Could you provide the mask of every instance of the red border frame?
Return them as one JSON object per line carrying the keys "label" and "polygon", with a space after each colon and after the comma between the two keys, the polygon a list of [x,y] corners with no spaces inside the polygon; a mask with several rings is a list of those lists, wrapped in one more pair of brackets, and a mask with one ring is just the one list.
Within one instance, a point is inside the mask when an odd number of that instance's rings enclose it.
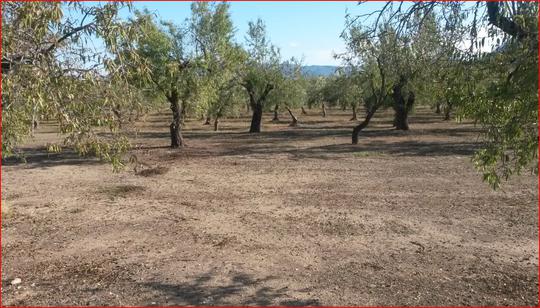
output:
{"label": "red border frame", "polygon": [[[313,2],[359,2],[355,0],[226,0],[226,2]],[[540,199],[538,199],[540,195],[540,184],[537,188],[538,214],[538,221],[539,223],[537,236],[538,238],[538,258],[540,261]],[[129,0],[129,2],[194,2],[187,0]],[[449,308],[458,307],[505,307],[503,306],[411,306],[409,307],[424,308],[445,307]],[[537,281],[537,293],[539,301],[536,306],[511,306],[514,307],[540,307],[540,278]],[[63,2],[60,0],[23,0],[20,2]],[[0,139],[1,141],[2,123],[2,107],[0,103]],[[1,183],[2,175],[2,163],[0,160],[0,195],[2,192],[2,187]],[[13,306],[16,307],[34,308],[49,307],[56,307],[54,306]],[[146,307],[144,306],[105,306],[108,307],[126,308],[137,307]],[[186,307],[184,306],[147,306],[152,308],[161,307]],[[95,0],[75,0],[79,2],[100,2]],[[326,307],[343,308],[346,306],[316,306],[322,308]],[[247,306],[218,306],[223,308],[245,307]],[[366,0],[369,2],[387,2],[384,0]],[[284,308],[289,306],[265,306],[272,308]],[[537,91],[540,98],[540,80],[539,78]],[[540,39],[538,42],[538,56],[540,59]],[[522,0],[528,2],[535,2],[540,3],[540,0]],[[85,306],[83,307],[91,308],[106,307],[104,306]],[[2,243],[2,232],[0,228],[0,248]],[[540,122],[537,118],[537,127],[540,132]],[[2,26],[0,23],[0,40],[2,37]],[[2,307],[2,293],[0,293],[0,307]],[[65,308],[80,307],[78,306],[60,306]],[[0,250],[0,264],[2,264],[2,254]],[[538,266],[538,277],[540,277],[540,265]],[[383,306],[397,308],[404,306]],[[487,0],[485,2],[494,2],[498,0]],[[538,164],[540,164],[540,156],[537,156]],[[371,306],[351,306],[354,307],[373,307]],[[463,0],[469,2],[474,2],[477,0]],[[540,71],[540,64],[539,62],[537,75]],[[217,307],[215,306],[196,306],[199,307]],[[540,111],[540,99],[537,104]],[[3,269],[0,266],[0,277]],[[201,0],[206,2],[210,2],[213,0]],[[0,82],[0,94],[2,90],[2,86]],[[0,225],[2,221],[1,213],[0,215]],[[410,2],[421,2],[422,0],[418,1],[416,0]],[[539,9],[538,16],[540,20],[540,10]],[[540,172],[537,179],[540,181]],[[0,0],[3,2],[12,0]],[[3,11],[0,5],[0,13]],[[3,76],[0,70],[0,78]],[[0,44],[0,55],[2,48]],[[0,154],[3,152],[0,147]],[[0,209],[2,204],[0,199]],[[442,0],[446,2],[451,0]],[[539,22],[539,29],[540,27],[540,21]]]}

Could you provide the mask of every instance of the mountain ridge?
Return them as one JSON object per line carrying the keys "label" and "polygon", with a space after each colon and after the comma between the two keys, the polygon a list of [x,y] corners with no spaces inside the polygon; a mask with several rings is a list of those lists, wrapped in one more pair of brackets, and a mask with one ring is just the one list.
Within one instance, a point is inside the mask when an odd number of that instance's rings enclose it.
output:
{"label": "mountain ridge", "polygon": [[302,74],[308,77],[317,77],[321,76],[325,77],[333,75],[339,67],[340,66],[324,65],[307,65],[301,67]]}

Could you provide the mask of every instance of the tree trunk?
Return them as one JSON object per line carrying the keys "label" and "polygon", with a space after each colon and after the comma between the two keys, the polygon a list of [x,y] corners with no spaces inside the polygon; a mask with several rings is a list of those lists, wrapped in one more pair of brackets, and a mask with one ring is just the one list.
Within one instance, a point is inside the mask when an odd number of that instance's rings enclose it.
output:
{"label": "tree trunk", "polygon": [[210,116],[206,116],[206,119],[204,124],[202,125],[210,125],[211,123],[210,124],[211,118]]}
{"label": "tree trunk", "polygon": [[352,138],[352,144],[358,144],[358,140],[360,131],[361,131],[368,126],[369,123],[372,118],[377,110],[377,108],[372,109],[374,110],[369,110],[364,121],[357,126],[353,129]]}
{"label": "tree trunk", "polygon": [[294,127],[296,127],[298,124],[298,119],[296,117],[289,108],[290,107],[286,107],[286,108],[290,115],[292,119],[292,121],[289,126]]}
{"label": "tree trunk", "polygon": [[446,121],[450,120],[450,108],[446,108],[445,110],[444,121]]}
{"label": "tree trunk", "polygon": [[35,114],[32,115],[31,132],[31,136],[34,137],[35,130],[38,126],[38,123],[35,117]]}
{"label": "tree trunk", "polygon": [[324,103],[322,103],[322,117],[326,117],[326,108]]}
{"label": "tree trunk", "polygon": [[357,121],[357,107],[358,106],[354,105],[353,104],[352,109],[353,114],[351,119],[349,120],[352,121]]}
{"label": "tree trunk", "polygon": [[261,95],[257,97],[253,87],[249,82],[244,85],[248,93],[250,106],[253,111],[253,113],[249,133],[260,133],[262,120],[263,108],[266,99],[269,93],[274,89],[274,85],[267,83],[265,89]]}
{"label": "tree trunk", "polygon": [[38,125],[38,121],[37,112],[36,110],[37,106],[34,106],[32,114],[31,132],[31,136],[34,137],[35,129],[37,129]]}
{"label": "tree trunk", "polygon": [[168,98],[170,105],[171,110],[173,114],[173,119],[170,125],[171,144],[171,148],[177,148],[185,146],[181,133],[182,121],[182,113],[179,101],[178,94],[176,91],[172,91],[171,95]]}
{"label": "tree trunk", "polygon": [[510,19],[503,15],[504,13],[501,12],[501,7],[502,3],[498,1],[487,1],[486,5],[488,16],[488,21],[493,25],[512,37],[516,37],[518,40],[522,40],[529,35],[526,30],[521,27],[518,23]]}
{"label": "tree trunk", "polygon": [[184,107],[186,106],[182,106],[181,111],[180,119],[182,127],[183,125],[184,127],[185,121],[187,108]]}
{"label": "tree trunk", "polygon": [[279,113],[278,115],[279,104],[276,104],[274,110],[274,116],[272,120],[272,122],[279,122]]}
{"label": "tree trunk", "polygon": [[408,114],[412,107],[414,103],[415,99],[414,93],[410,90],[409,95],[406,102],[404,95],[403,97],[402,89],[405,83],[406,82],[401,82],[394,86],[393,93],[395,115],[394,120],[394,125],[397,130],[409,130],[408,119]]}
{"label": "tree trunk", "polygon": [[121,129],[122,127],[122,115],[120,111],[117,107],[114,106],[113,105],[112,110],[118,121],[119,128]]}
{"label": "tree trunk", "polygon": [[446,121],[450,120],[451,115],[452,105],[448,99],[446,105],[444,109],[444,120]]}
{"label": "tree trunk", "polygon": [[218,131],[219,127],[219,118],[220,117],[216,116],[214,122],[214,131]]}
{"label": "tree trunk", "polygon": [[396,111],[394,125],[396,130],[409,130],[407,114],[403,110],[399,109]]}
{"label": "tree trunk", "polygon": [[253,112],[250,129],[249,132],[252,133],[260,133],[261,129],[262,116],[263,110],[262,104],[257,104],[252,107],[253,111]]}
{"label": "tree trunk", "polygon": [[301,107],[301,111],[303,115],[307,115],[307,113],[303,106]]}
{"label": "tree trunk", "polygon": [[441,104],[439,101],[436,105],[436,109],[435,112],[436,114],[440,114],[441,112]]}

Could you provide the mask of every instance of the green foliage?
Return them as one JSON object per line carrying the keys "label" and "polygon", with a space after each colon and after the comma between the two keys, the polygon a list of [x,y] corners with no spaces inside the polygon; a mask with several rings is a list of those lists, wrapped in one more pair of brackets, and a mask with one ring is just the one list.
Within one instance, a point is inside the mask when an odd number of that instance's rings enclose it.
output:
{"label": "green foliage", "polygon": [[[532,171],[538,172],[537,156],[538,142],[538,94],[537,90],[538,78],[536,67],[538,67],[537,51],[530,48],[526,42],[510,44],[504,51],[482,56],[476,64],[477,68],[471,79],[476,82],[475,87],[471,87],[467,102],[459,106],[460,117],[471,117],[484,128],[485,147],[474,155],[475,166],[484,173],[484,178],[495,188],[499,186],[502,179],[507,180],[511,175],[521,173],[524,168],[530,167],[533,161]],[[489,76],[485,75],[485,67],[489,67]]]}
{"label": "green foliage", "polygon": [[243,85],[250,97],[250,101],[253,109],[258,104],[262,104],[263,109],[267,102],[266,97],[282,80],[283,76],[281,70],[279,50],[268,41],[265,24],[260,18],[255,22],[249,22],[249,29],[246,37],[247,59],[242,77],[243,81]]}
{"label": "green foliage", "polygon": [[141,59],[145,65],[142,67],[129,67],[140,88],[151,95],[159,94],[168,99],[174,93],[178,95],[183,103],[187,104],[194,95],[195,86],[197,82],[194,70],[190,64],[192,60],[189,58],[187,37],[186,30],[170,22],[157,22],[152,14],[147,11],[135,11],[135,18],[131,21],[131,25],[138,28],[138,36],[134,47],[135,51],[135,56]]}
{"label": "green foliage", "polygon": [[[484,148],[474,155],[475,166],[484,174],[484,180],[495,188],[512,175],[520,173],[525,168],[530,168],[537,173],[538,139],[538,27],[538,4],[516,1],[478,3],[474,7],[460,2],[437,3],[414,3],[406,7],[399,3],[387,3],[375,19],[369,19],[372,14],[348,18],[346,31],[342,35],[347,43],[348,51],[342,58],[350,66],[358,69],[363,77],[367,109],[384,107],[391,85],[403,77],[407,82],[407,87],[415,92],[422,102],[429,104],[442,103],[445,109],[455,108],[458,120],[472,119],[483,128]],[[480,29],[487,30],[488,37],[480,36]],[[492,51],[488,51],[489,43]]]}
{"label": "green foliage", "polygon": [[[124,69],[128,59],[118,53],[120,42],[134,40],[134,30],[117,16],[118,10],[125,4],[117,3],[86,5],[78,3],[61,4],[57,3],[2,2],[2,11],[2,157],[13,155],[18,145],[32,134],[34,122],[43,119],[57,120],[65,137],[64,146],[73,148],[82,155],[94,155],[111,162],[115,168],[122,166],[119,159],[129,144],[122,136],[121,124],[124,119],[116,116],[126,110],[140,109],[137,90],[127,82],[127,75]],[[99,50],[93,47],[91,39],[104,41],[105,50]]]}
{"label": "green foliage", "polygon": [[[455,103],[459,119],[472,119],[483,128],[484,147],[475,154],[473,160],[475,165],[484,175],[483,179],[494,188],[498,188],[503,180],[507,180],[514,174],[519,174],[526,168],[538,174],[538,48],[538,6],[532,3],[518,2],[509,2],[505,3],[487,3],[487,17],[490,24],[487,37],[480,37],[474,32],[470,50],[461,51],[461,61],[453,61],[448,70],[450,78],[446,79],[447,88],[446,95]],[[491,51],[487,51],[486,40],[491,40]],[[505,25],[514,23],[514,28],[510,29]],[[507,23],[500,23],[501,19],[506,19]]]}
{"label": "green foliage", "polygon": [[327,82],[327,79],[323,77],[317,77],[313,78],[309,78],[307,81],[306,92],[306,101],[309,108],[311,108],[316,105],[318,105],[325,101],[325,86]]}
{"label": "green foliage", "polygon": [[306,99],[306,81],[301,72],[302,62],[292,57],[290,60],[286,61],[281,64],[281,69],[283,73],[283,78],[276,78],[276,88],[269,94],[268,98],[267,107],[276,106],[286,106],[290,108],[297,108],[302,106]]}
{"label": "green foliage", "polygon": [[233,41],[234,30],[229,11],[229,4],[224,2],[216,4],[205,2],[197,2],[192,4],[191,31],[199,65],[204,69],[199,76],[200,80],[199,85],[198,105],[197,112],[199,116],[204,115],[215,117],[220,117],[234,113],[235,107],[244,100],[238,80],[243,69],[246,58],[246,54],[239,45]]}

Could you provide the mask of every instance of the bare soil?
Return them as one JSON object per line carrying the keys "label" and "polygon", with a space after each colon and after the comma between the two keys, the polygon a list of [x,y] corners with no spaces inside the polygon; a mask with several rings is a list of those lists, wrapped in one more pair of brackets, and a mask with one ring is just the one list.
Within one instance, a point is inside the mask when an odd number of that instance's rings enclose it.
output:
{"label": "bare soil", "polygon": [[[300,126],[288,127],[288,114],[282,113],[282,122],[270,123],[273,114],[265,114],[262,134],[248,134],[249,117],[221,120],[221,132],[214,132],[201,121],[188,120],[185,135],[189,148],[169,150],[167,114],[150,116],[133,139],[139,167],[136,173],[130,165],[124,172],[113,173],[110,165],[67,153],[46,155],[42,146],[58,138],[53,126],[43,125],[27,147],[27,163],[8,159],[2,165],[2,305],[421,305],[538,305],[538,178],[528,173],[512,179],[499,191],[492,191],[473,167],[470,155],[480,147],[478,129],[471,124],[445,122],[428,110],[419,110],[410,119],[411,131],[401,132],[391,129],[391,112],[380,115],[361,136],[359,145],[350,145],[350,113],[330,109],[325,119],[314,109],[308,116],[299,116]],[[20,277],[21,284],[10,283]]]}

